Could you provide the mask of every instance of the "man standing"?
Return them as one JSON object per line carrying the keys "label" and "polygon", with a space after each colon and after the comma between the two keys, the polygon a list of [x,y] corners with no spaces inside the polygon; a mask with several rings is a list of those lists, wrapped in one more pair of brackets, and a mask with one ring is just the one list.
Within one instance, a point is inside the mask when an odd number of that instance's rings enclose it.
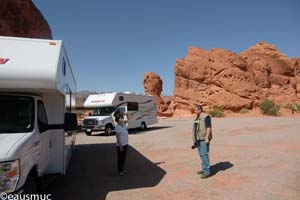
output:
{"label": "man standing", "polygon": [[212,138],[211,119],[209,115],[203,112],[203,108],[201,105],[197,105],[195,109],[196,115],[196,117],[193,128],[193,140],[194,144],[193,144],[192,148],[197,148],[202,162],[202,170],[201,170],[196,173],[201,174],[201,178],[204,179],[209,177],[211,172],[210,172],[209,151],[209,145]]}

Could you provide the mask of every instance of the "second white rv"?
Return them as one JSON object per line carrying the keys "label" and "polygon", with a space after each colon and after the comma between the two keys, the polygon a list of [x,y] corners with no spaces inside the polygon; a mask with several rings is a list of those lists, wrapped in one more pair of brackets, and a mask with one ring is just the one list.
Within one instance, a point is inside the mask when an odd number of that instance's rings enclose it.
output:
{"label": "second white rv", "polygon": [[126,92],[122,93],[113,92],[115,93],[109,93],[97,94],[89,95],[84,104],[84,108],[93,110],[90,116],[84,119],[82,126],[87,135],[91,135],[93,131],[99,131],[104,130],[106,135],[110,135],[113,131],[116,124],[114,117],[114,112],[128,113],[129,119],[127,125],[128,129],[134,128],[138,128],[145,129],[150,125],[157,123],[157,118],[156,99],[154,96],[138,95],[134,93]]}

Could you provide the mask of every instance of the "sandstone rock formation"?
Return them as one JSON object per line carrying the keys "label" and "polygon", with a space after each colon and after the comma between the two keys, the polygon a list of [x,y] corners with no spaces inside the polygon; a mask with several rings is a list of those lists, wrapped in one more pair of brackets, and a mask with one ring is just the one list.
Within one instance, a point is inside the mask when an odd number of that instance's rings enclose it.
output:
{"label": "sandstone rock formation", "polygon": [[159,75],[153,72],[149,72],[144,75],[143,83],[144,87],[145,94],[147,95],[151,95],[155,96],[157,100],[157,104],[158,114],[160,116],[172,116],[173,113],[168,112],[169,104],[171,103],[171,99],[161,97],[162,87],[163,89],[163,83]]}
{"label": "sandstone rock formation", "polygon": [[299,59],[292,59],[281,53],[279,51],[274,45],[268,44],[262,41],[259,42],[259,43],[251,47],[245,51],[240,54],[245,60],[248,63],[250,71],[255,75],[255,84],[260,87],[263,93],[262,98],[270,98],[274,100],[278,103],[295,102],[300,100],[299,85],[300,81],[299,76]]}
{"label": "sandstone rock formation", "polygon": [[[276,103],[283,104],[300,101],[300,58],[289,58],[283,54],[273,45],[260,41],[259,43],[238,54],[228,50],[217,48],[206,50],[200,48],[194,47],[189,48],[185,59],[177,59],[175,66],[175,85],[173,98],[168,108],[164,108],[169,114],[183,111],[191,113],[195,104],[201,104],[207,106],[221,106],[228,110],[237,112],[244,108],[252,109],[257,106],[262,99],[268,98],[273,99]],[[156,91],[153,87],[151,91]]]}
{"label": "sandstone rock formation", "polygon": [[1,0],[0,13],[0,35],[3,36],[27,37],[31,38],[35,38],[52,39],[52,34],[50,28],[47,22],[41,13],[30,0]]}
{"label": "sandstone rock formation", "polygon": [[257,94],[259,92],[259,88],[254,83],[254,76],[248,70],[247,63],[238,55],[230,51],[222,49],[213,49],[209,51],[194,47],[189,49],[186,59],[177,59],[175,67],[175,74],[174,105],[173,109],[192,109],[195,104],[214,105],[222,106],[226,109],[238,110],[244,107],[249,108],[253,106],[254,101],[258,99]]}
{"label": "sandstone rock formation", "polygon": [[162,84],[163,84],[161,79],[159,75],[153,72],[149,72],[144,75],[144,79],[143,82],[145,94],[148,95],[160,96],[162,91]]}
{"label": "sandstone rock formation", "polygon": [[269,98],[273,99],[276,103],[296,102],[300,100],[299,86],[300,82],[299,75],[299,58],[289,58],[285,55],[279,52],[277,48],[273,45],[262,41],[239,54],[223,49],[212,49],[209,51],[202,49],[193,47],[189,49],[185,59],[177,59],[175,67],[175,83],[174,96],[172,104],[174,112],[177,109],[191,110],[195,104],[213,105],[222,106],[226,109],[234,111],[238,111],[243,108],[252,108],[257,105],[262,99]]}

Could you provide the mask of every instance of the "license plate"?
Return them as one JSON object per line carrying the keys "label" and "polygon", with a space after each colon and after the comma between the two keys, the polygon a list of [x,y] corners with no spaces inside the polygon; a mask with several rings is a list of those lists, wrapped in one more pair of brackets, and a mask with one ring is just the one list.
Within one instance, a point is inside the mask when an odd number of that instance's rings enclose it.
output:
{"label": "license plate", "polygon": [[91,132],[91,129],[87,129],[87,132]]}

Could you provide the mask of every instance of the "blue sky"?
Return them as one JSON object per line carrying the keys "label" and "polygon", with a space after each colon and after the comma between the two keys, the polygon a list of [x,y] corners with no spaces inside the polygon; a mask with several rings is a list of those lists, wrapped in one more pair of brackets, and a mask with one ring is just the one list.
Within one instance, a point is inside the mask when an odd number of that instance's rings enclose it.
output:
{"label": "blue sky", "polygon": [[144,73],[152,71],[158,73],[163,81],[163,95],[172,95],[174,84],[174,66],[177,58],[185,58],[188,46],[195,46],[207,49],[218,47],[238,52],[242,51],[261,40],[275,44],[284,53],[292,57],[300,57],[300,0],[228,0],[224,1],[178,0],[89,0],[85,1],[33,0],[35,4],[42,12],[51,27],[54,39],[64,40],[78,84],[78,90],[89,90],[101,92],[116,91],[134,91],[138,93],[143,93],[143,87],[142,83]]}

